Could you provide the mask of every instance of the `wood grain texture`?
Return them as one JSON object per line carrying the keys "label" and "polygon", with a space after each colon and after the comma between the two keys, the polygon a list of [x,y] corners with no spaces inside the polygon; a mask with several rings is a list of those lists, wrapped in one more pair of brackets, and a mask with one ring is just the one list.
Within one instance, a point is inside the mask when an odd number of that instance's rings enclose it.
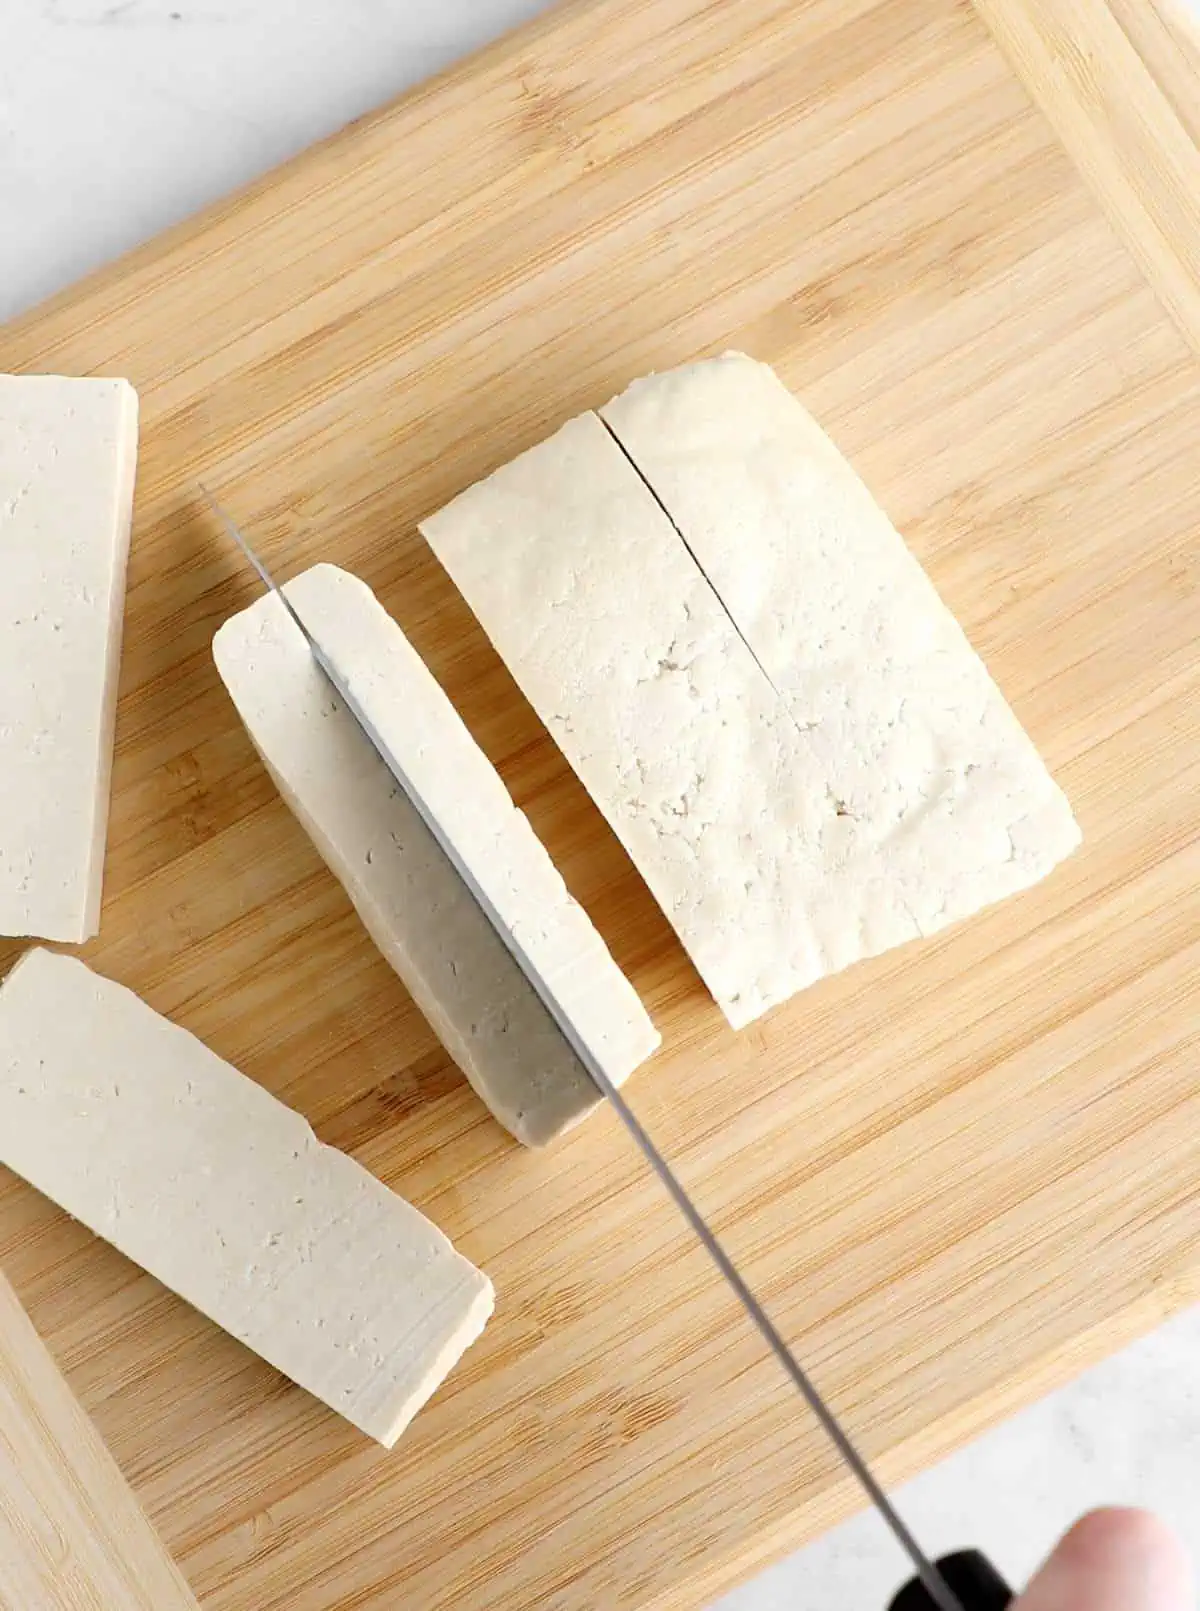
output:
{"label": "wood grain texture", "polygon": [[1114,15],[1194,144],[1200,146],[1200,98],[1195,91],[1200,79],[1200,15],[1189,0],[1108,0]]}
{"label": "wood grain texture", "polygon": [[197,1611],[197,1603],[146,1518],[95,1429],[75,1399],[5,1278],[0,1274],[0,1606],[5,1611]]}
{"label": "wood grain texture", "polygon": [[1200,152],[1195,45],[1187,21],[1171,0],[974,0],[975,5],[1177,325],[1200,353]]}
{"label": "wood grain texture", "polygon": [[[1196,1293],[1200,1250],[1200,746],[1199,742],[1200,365],[967,0],[593,0],[565,8],[0,334],[0,367],[127,372],[143,391],[144,445],[131,573],[105,924],[88,956],[268,1086],[429,1214],[497,1283],[496,1319],[391,1455],[372,1448],[10,1178],[0,1184],[0,1257],[209,1611],[588,1611],[691,1607],[858,1505],[858,1495],[608,1114],[536,1157],[508,1142],[457,1077],[258,766],[210,663],[211,632],[256,589],[194,491],[209,481],[285,576],[323,556],[361,573],[425,654],[650,1006],[666,1042],[628,1095],[884,1477],[896,1480]],[[736,345],[774,363],[850,456],[928,568],[1073,800],[1086,847],[1044,885],[963,927],[829,979],[738,1037],[727,1032],[644,889],[413,529],[460,487],[643,372]]]}

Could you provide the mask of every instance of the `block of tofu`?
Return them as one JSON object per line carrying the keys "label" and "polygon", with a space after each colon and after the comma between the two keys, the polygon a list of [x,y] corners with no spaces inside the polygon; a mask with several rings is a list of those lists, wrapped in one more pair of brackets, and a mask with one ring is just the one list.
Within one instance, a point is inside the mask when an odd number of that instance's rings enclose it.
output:
{"label": "block of tofu", "polygon": [[[316,666],[302,635],[275,598],[265,597],[221,628],[213,645],[218,668],[260,753],[282,793],[349,894],[369,931],[474,1087],[501,1123],[526,1145],[542,1145],[593,1110],[600,1095],[442,851]],[[573,900],[539,840],[420,657],[365,583],[338,568],[321,564],[287,584],[287,597],[508,925],[512,928],[612,1080],[620,1085],[660,1042],[645,1010],[581,907]]]}
{"label": "block of tofu", "polygon": [[881,948],[872,933],[878,890],[897,891],[917,930],[925,935],[1038,881],[1079,844],[1080,834],[1067,800],[927,575],[849,463],[770,368],[737,352],[638,381],[600,412],[670,517],[805,736],[804,786],[824,790],[841,818],[827,861],[822,902],[831,923],[840,911],[845,928],[831,960],[849,960]]}
{"label": "block of tofu", "polygon": [[121,986],[100,977],[74,958],[34,949],[21,959],[0,988],[0,1161],[278,1369],[376,1440],[389,1447],[482,1330],[493,1308],[493,1287],[423,1215],[345,1155],[318,1142],[306,1121]]}
{"label": "block of tofu", "polygon": [[136,393],[125,381],[0,375],[0,934],[81,943],[98,931],[108,816],[117,685],[136,461],[138,409]]}
{"label": "block of tofu", "polygon": [[[729,388],[688,450],[704,491],[694,495],[685,468],[672,480],[656,392],[674,377],[645,381],[598,417],[586,414],[458,498],[421,527],[519,683],[627,848],[734,1028],[824,975],[946,924],[1035,881],[1079,841],[1067,802],[922,572],[839,455],[822,436],[819,485],[799,431],[774,444],[742,359],[725,361],[741,389]],[[788,499],[825,538],[784,563],[790,537],[770,521]],[[781,621],[795,660],[778,651],[759,618]],[[773,388],[771,407],[790,416],[799,406]],[[705,543],[700,508],[723,541]],[[842,533],[851,559],[833,558]],[[688,482],[686,511],[675,482]]]}

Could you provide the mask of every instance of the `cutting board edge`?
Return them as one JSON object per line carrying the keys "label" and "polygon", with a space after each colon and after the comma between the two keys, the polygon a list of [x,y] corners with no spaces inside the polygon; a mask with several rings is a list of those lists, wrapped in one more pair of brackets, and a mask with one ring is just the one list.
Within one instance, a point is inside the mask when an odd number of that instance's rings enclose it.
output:
{"label": "cutting board edge", "polygon": [[[1075,168],[1173,323],[1194,351],[1200,356],[1200,150],[1179,118],[1167,94],[1104,0],[972,0],[973,6],[1019,81],[1050,125]],[[1145,0],[1146,8],[1183,34],[1192,21],[1168,0]],[[1195,30],[1195,49],[1200,53],[1200,30]]]}
{"label": "cutting board edge", "polygon": [[[264,199],[294,178],[300,178],[316,162],[333,158],[360,139],[381,129],[402,108],[409,110],[446,92],[460,80],[466,86],[482,71],[499,71],[510,56],[530,49],[542,35],[555,31],[564,14],[583,9],[588,0],[554,0],[544,11],[503,31],[500,35],[332,130],[159,230],[0,323],[0,338],[19,341],[27,332],[130,279],[146,265],[157,264],[209,232],[224,215],[233,216]],[[38,373],[37,366],[18,364],[14,372]]]}

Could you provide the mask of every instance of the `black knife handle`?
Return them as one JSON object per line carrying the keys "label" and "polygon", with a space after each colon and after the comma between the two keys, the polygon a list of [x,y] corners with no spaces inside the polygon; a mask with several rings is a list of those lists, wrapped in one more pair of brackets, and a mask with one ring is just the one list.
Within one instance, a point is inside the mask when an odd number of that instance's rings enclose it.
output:
{"label": "black knife handle", "polygon": [[[944,1556],[936,1562],[936,1567],[964,1611],[1006,1611],[1014,1599],[1012,1591],[983,1554],[973,1549]],[[889,1611],[939,1611],[926,1588],[917,1577],[903,1587],[890,1603]]]}

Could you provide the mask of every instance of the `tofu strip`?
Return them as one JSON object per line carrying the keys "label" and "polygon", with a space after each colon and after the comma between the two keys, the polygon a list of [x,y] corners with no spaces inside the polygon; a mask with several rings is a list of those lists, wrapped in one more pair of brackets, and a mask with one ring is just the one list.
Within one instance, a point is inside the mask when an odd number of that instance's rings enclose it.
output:
{"label": "tofu strip", "polygon": [[881,949],[875,930],[880,889],[897,890],[920,933],[929,934],[1041,879],[1080,843],[1069,805],[982,662],[918,562],[848,462],[770,368],[736,352],[637,381],[600,413],[669,515],[805,736],[803,787],[827,793],[839,822],[828,838],[822,923],[837,963]]}
{"label": "tofu strip", "polygon": [[[277,600],[266,597],[221,628],[213,645],[217,665],[253,740],[286,800],[353,901],[368,930],[473,1086],[502,1124],[526,1145],[542,1145],[588,1114],[600,1100],[596,1089],[437,843],[315,665],[306,642]],[[288,584],[286,594],[473,873],[542,972],[610,1077],[620,1085],[660,1042],[641,1003],[495,772],[419,656],[364,583],[336,567],[320,565]]]}
{"label": "tofu strip", "polygon": [[0,1161],[299,1385],[389,1448],[481,1330],[493,1309],[493,1287],[426,1218],[346,1155],[319,1143],[305,1120],[116,983],[103,979],[73,958],[34,949],[19,962],[0,988]]}
{"label": "tofu strip", "polygon": [[137,449],[137,395],[125,381],[0,375],[0,755],[0,934],[77,943],[92,937],[98,930],[109,807],[116,700]]}

